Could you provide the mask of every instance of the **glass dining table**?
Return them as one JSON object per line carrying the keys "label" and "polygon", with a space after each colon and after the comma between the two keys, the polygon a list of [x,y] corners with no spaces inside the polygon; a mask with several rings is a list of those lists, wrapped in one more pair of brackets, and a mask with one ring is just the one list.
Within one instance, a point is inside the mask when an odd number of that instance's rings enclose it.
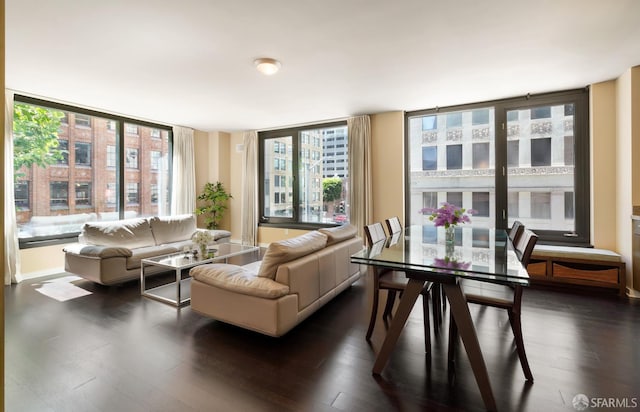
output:
{"label": "glass dining table", "polygon": [[482,397],[487,410],[497,410],[486,366],[461,283],[462,278],[508,285],[529,285],[529,277],[527,271],[520,262],[506,230],[466,227],[455,228],[455,240],[450,243],[446,241],[444,228],[430,225],[407,227],[402,234],[385,240],[365,248],[350,257],[352,263],[372,266],[376,269],[390,269],[404,272],[409,280],[406,288],[401,296],[397,311],[390,325],[373,367],[373,374],[380,375],[386,365],[414,305],[425,283],[429,281],[441,284],[449,303],[452,316],[455,321]]}

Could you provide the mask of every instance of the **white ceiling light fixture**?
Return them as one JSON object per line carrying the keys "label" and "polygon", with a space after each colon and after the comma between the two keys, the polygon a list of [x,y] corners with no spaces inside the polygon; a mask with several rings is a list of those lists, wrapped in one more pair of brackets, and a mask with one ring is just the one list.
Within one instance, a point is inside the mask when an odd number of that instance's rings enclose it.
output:
{"label": "white ceiling light fixture", "polygon": [[271,75],[275,74],[279,70],[281,66],[280,62],[274,59],[270,58],[259,58],[254,61],[255,67],[256,65],[257,70],[266,75]]}

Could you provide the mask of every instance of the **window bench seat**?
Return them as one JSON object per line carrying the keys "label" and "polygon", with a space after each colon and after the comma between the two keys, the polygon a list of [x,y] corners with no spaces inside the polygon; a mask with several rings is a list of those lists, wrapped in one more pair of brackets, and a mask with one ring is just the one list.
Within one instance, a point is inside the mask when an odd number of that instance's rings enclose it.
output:
{"label": "window bench seat", "polygon": [[626,295],[626,271],[625,264],[620,254],[604,249],[543,245],[536,245],[531,257],[531,261],[527,268],[533,284],[560,285],[574,285],[591,286],[617,289],[621,297]]}

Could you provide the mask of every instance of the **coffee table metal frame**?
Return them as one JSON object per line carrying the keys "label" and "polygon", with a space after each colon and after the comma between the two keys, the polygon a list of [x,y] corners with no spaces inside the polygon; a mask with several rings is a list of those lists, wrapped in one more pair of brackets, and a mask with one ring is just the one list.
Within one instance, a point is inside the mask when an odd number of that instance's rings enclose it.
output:
{"label": "coffee table metal frame", "polygon": [[[176,307],[179,307],[190,303],[190,277],[182,279],[182,271],[199,265],[221,261],[227,262],[228,258],[255,251],[260,248],[253,246],[245,246],[237,244],[225,243],[209,249],[214,253],[214,257],[202,258],[198,256],[194,256],[190,253],[178,252],[141,260],[141,272],[140,277],[141,295]],[[175,271],[175,281],[151,288],[146,289],[146,281],[145,266],[150,266],[159,267]],[[176,298],[171,298],[172,294]],[[171,290],[175,287],[175,291]]]}

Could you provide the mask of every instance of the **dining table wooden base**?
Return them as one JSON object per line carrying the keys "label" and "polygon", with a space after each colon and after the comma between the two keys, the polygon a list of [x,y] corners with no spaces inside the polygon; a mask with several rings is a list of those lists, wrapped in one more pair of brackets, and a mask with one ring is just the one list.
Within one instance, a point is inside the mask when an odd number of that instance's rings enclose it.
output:
{"label": "dining table wooden base", "polygon": [[404,292],[402,293],[396,313],[393,317],[382,346],[376,358],[373,369],[373,374],[379,375],[385,367],[415,303],[422,290],[425,282],[415,279],[409,279],[408,283]]}
{"label": "dining table wooden base", "polygon": [[[481,351],[479,342],[466,299],[459,282],[443,284],[446,296],[449,301],[451,312],[458,328],[458,332],[464,346],[484,403],[487,411],[497,411],[496,404],[484,359]],[[410,278],[406,288],[401,297],[399,305],[390,325],[380,350],[376,357],[372,373],[379,376],[385,367],[410,314],[424,285],[425,280],[413,278],[409,273]],[[425,277],[424,272],[420,272],[419,277]]]}
{"label": "dining table wooden base", "polygon": [[459,282],[453,284],[444,284],[443,286],[450,305],[450,309],[458,330],[459,335],[463,343],[479,389],[487,410],[493,411],[497,410],[495,401],[485,361],[481,351],[479,342],[466,299]]}
{"label": "dining table wooden base", "polygon": [[432,291],[442,290],[449,303],[453,322],[456,326],[469,360],[485,409],[492,411],[498,410],[482,351],[463,288],[463,280],[472,280],[510,286],[529,286],[529,277],[526,268],[520,260],[506,231],[502,229],[462,227],[454,243],[448,242],[444,228],[425,225],[407,227],[402,236],[388,238],[375,243],[351,256],[351,263],[371,266],[378,270],[395,270],[404,272],[408,283],[400,298],[399,304],[373,366],[373,375],[380,375],[388,362],[417,299],[427,281],[436,284]]}

